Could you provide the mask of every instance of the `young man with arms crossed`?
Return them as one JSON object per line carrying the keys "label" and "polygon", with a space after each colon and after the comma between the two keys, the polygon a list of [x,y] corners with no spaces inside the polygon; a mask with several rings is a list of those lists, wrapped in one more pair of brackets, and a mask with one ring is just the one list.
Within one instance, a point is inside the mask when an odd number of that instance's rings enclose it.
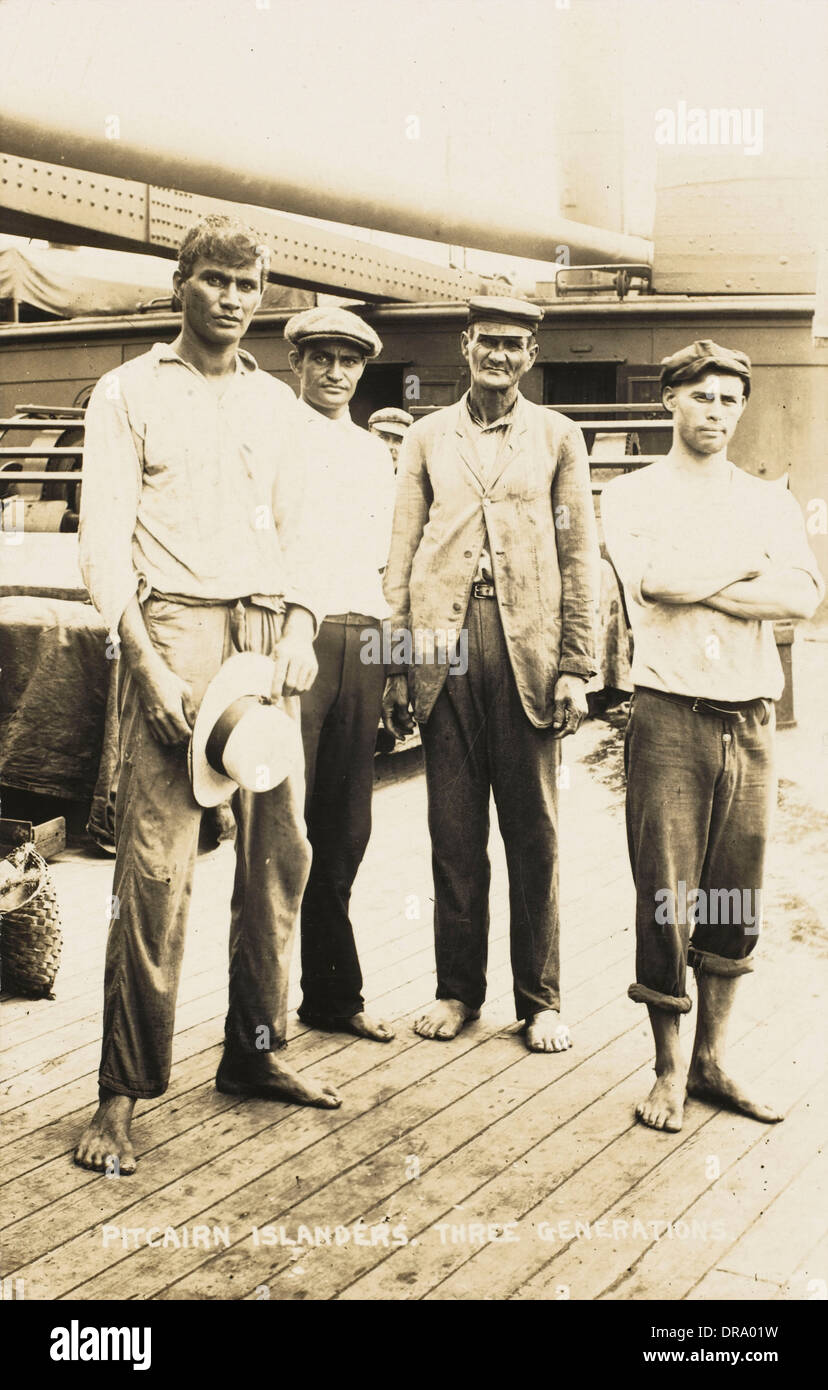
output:
{"label": "young man with arms crossed", "polygon": [[[771,620],[810,618],[825,591],[793,496],[737,468],[726,453],[751,389],[751,362],[742,353],[703,339],[663,360],[661,375],[663,401],[673,417],[673,445],[664,460],[606,485],[601,501],[607,549],[623,583],[634,638],[632,711],[626,737],[628,842],[636,893],[636,980],[629,997],[647,1005],[655,1044],[655,1085],[635,1113],[644,1125],[675,1132],[682,1126],[685,1095],[705,1098],[771,1124],[783,1117],[732,1077],[724,1059],[726,1031],[739,977],[751,971],[759,924],[764,858],[776,788],[773,763],[774,705],[784,686]],[[695,1041],[689,1072],[679,1049],[679,1018],[692,1007],[685,988],[688,962],[695,972],[699,997]],[[685,894],[693,897],[692,921],[686,922]]]}

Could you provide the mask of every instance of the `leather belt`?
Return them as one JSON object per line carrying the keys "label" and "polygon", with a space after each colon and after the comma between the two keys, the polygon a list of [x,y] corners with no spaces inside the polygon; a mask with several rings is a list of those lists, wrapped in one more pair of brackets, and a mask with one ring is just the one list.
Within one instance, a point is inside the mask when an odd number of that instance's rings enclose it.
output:
{"label": "leather belt", "polygon": [[494,584],[489,584],[482,581],[475,581],[472,586],[472,597],[477,598],[493,599],[497,596]]}
{"label": "leather belt", "polygon": [[215,607],[223,606],[233,608],[240,605],[246,608],[255,606],[253,597],[249,595],[236,598],[225,599],[171,594],[153,589],[148,596],[148,600],[155,598],[163,601],[172,602],[187,606],[200,607],[210,606]]}
{"label": "leather belt", "polygon": [[728,717],[742,723],[746,713],[753,712],[760,704],[764,709],[772,703],[763,697],[757,697],[753,700],[737,702],[723,701],[712,701],[703,697],[695,697],[648,687],[636,686],[638,691],[687,706],[694,712],[711,715],[715,717]]}
{"label": "leather belt", "polygon": [[351,626],[357,626],[363,628],[369,626],[374,626],[378,628],[382,625],[378,618],[356,613],[349,612],[341,614],[330,614],[326,615],[323,621],[330,623],[336,623]]}

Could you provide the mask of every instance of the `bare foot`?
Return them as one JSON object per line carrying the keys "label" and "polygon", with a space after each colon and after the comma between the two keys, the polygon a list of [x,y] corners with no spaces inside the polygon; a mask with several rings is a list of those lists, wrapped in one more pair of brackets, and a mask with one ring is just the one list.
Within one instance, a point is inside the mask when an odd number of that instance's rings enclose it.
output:
{"label": "bare foot", "polygon": [[363,1011],[343,1021],[345,1026],[357,1035],[382,1042],[391,1042],[395,1036],[394,1030],[384,1021],[373,1019]]}
{"label": "bare foot", "polygon": [[557,1052],[564,1051],[573,1046],[568,1026],[561,1021],[559,1013],[554,1010],[542,1010],[527,1021],[525,1029],[526,1044],[529,1050],[539,1052]]}
{"label": "bare foot", "polygon": [[300,1008],[298,1014],[301,1021],[311,1028],[324,1031],[352,1033],[356,1035],[385,1043],[394,1040],[395,1031],[384,1021],[374,1019],[363,1011],[349,1017],[329,1017],[308,1012]]}
{"label": "bare foot", "polygon": [[335,1088],[327,1084],[304,1080],[302,1076],[285,1063],[274,1062],[272,1066],[275,1081],[279,1091],[285,1098],[302,1104],[324,1108],[339,1108],[342,1103],[341,1097]]}
{"label": "bare foot", "polygon": [[658,1076],[647,1098],[636,1106],[636,1118],[649,1127],[672,1132],[678,1132],[682,1129],[685,1086],[685,1071],[671,1069]]}
{"label": "bare foot", "polygon": [[453,999],[439,1000],[415,1020],[414,1032],[423,1037],[440,1040],[450,1040],[457,1036],[467,1022],[473,1019],[479,1018],[479,1010],[473,1010],[460,1001]]}
{"label": "bare foot", "polygon": [[785,1117],[775,1109],[751,1097],[742,1086],[726,1073],[714,1062],[694,1059],[687,1081],[687,1095],[714,1103],[724,1108],[733,1110],[765,1123],[778,1123]]}
{"label": "bare foot", "polygon": [[130,1138],[130,1128],[135,1102],[134,1098],[102,1090],[99,1106],[91,1122],[83,1134],[75,1151],[74,1160],[77,1165],[96,1171],[108,1171],[123,1175],[132,1175],[136,1169],[136,1161]]}
{"label": "bare foot", "polygon": [[216,1087],[221,1093],[287,1101],[323,1108],[338,1108],[343,1101],[334,1087],[306,1079],[272,1052],[240,1060],[223,1055],[216,1077]]}

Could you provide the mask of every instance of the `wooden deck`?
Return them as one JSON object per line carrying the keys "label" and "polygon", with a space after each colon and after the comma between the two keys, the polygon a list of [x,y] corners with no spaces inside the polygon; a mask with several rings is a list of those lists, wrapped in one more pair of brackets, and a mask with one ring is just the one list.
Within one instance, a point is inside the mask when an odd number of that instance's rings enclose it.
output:
{"label": "wooden deck", "polygon": [[651,1084],[651,1048],[645,1012],[625,998],[633,963],[632,901],[618,772],[619,740],[605,725],[589,724],[579,738],[569,788],[561,788],[564,1004],[576,1045],[565,1055],[530,1056],[515,1029],[508,954],[506,869],[494,835],[489,1001],[481,1019],[449,1045],[420,1040],[411,1031],[411,1017],[434,993],[429,851],[419,753],[388,761],[375,797],[375,831],[353,898],[369,1006],[399,1024],[390,1046],[308,1031],[291,1015],[289,1056],[294,1063],[342,1087],[342,1110],[326,1112],[223,1097],[214,1090],[226,996],[226,914],[233,855],[227,844],[199,862],[178,1014],[172,1085],[162,1098],[139,1105],[134,1132],[140,1166],[133,1177],[103,1177],[73,1167],[70,1150],[94,1100],[100,1033],[101,982],[111,864],[69,853],[53,866],[66,932],[56,1001],[3,1004],[0,1203],[4,1276],[24,1280],[25,1299],[755,1299],[824,1299],[828,1274],[824,990],[828,971],[824,930],[807,926],[818,911],[809,867],[826,844],[825,821],[787,821],[771,869],[759,969],[744,982],[733,1027],[732,1061],[787,1110],[784,1124],[769,1128],[691,1101],[680,1135],[654,1134],[633,1122],[633,1104]]}

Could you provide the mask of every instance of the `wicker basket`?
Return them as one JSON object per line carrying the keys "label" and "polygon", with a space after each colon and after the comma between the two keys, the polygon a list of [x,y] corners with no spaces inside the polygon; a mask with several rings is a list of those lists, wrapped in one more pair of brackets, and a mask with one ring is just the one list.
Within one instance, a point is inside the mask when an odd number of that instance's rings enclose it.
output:
{"label": "wicker basket", "polygon": [[59,908],[48,866],[30,843],[19,848],[1,864],[0,902],[8,902],[10,910],[0,912],[0,955],[2,959],[2,989],[29,998],[54,998],[53,986],[60,963],[62,943]]}

